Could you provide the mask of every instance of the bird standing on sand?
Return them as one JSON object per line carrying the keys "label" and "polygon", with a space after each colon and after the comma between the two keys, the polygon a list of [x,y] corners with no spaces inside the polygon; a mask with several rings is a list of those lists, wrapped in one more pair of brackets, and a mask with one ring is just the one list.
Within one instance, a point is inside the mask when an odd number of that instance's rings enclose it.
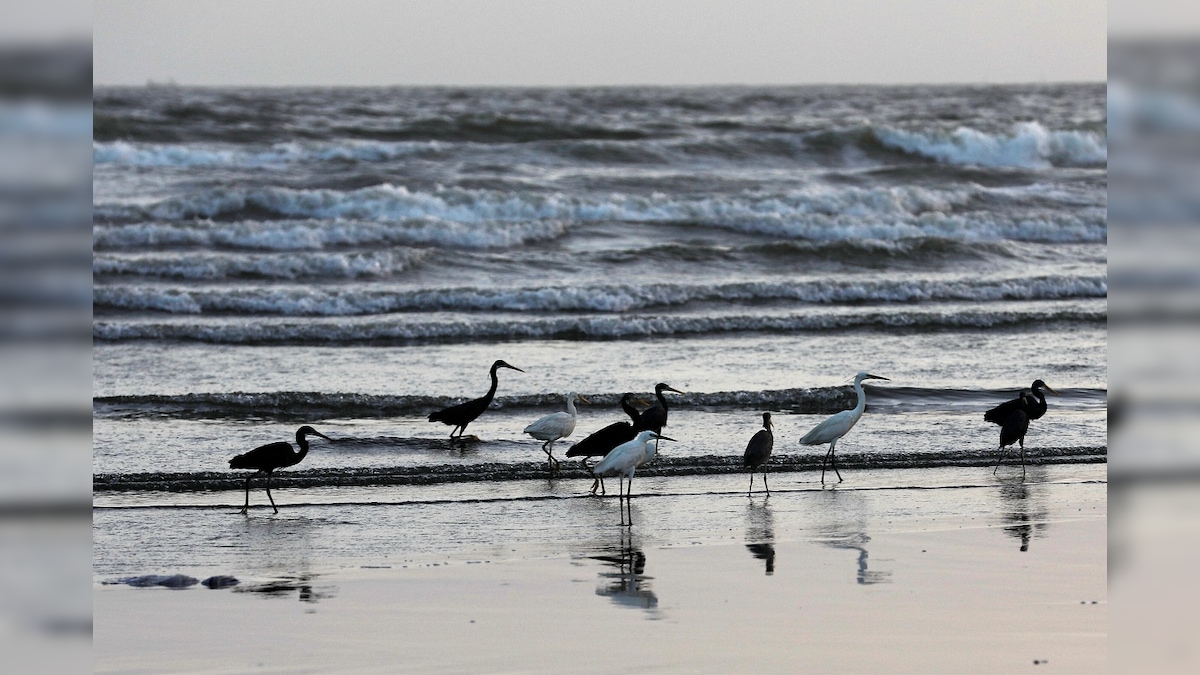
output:
{"label": "bird standing on sand", "polygon": [[1025,454],[1023,441],[1028,429],[1031,417],[1028,411],[1038,406],[1039,402],[1031,393],[1022,391],[1019,397],[1007,403],[1003,407],[1015,402],[1019,405],[1008,407],[1008,416],[1002,424],[999,449],[1001,453],[993,472],[995,474],[1001,461],[1007,453],[1007,447],[1015,442],[1019,442],[1021,454],[1022,477],[1026,476],[1025,463]]}
{"label": "bird standing on sand", "polygon": [[461,438],[468,424],[480,416],[488,407],[494,398],[498,385],[497,369],[502,368],[507,368],[522,372],[526,372],[521,369],[511,365],[502,360],[497,360],[492,365],[490,371],[491,385],[487,393],[482,397],[449,407],[433,413],[428,416],[428,422],[440,422],[454,427],[449,438],[454,439],[456,430],[459,438]]}
{"label": "bird standing on sand", "polygon": [[[632,404],[641,401],[631,393],[624,393],[620,400],[621,409],[631,418],[629,422],[622,421],[613,423],[595,432],[572,446],[566,453],[566,457],[582,457],[584,466],[590,470],[586,460],[592,457],[604,457],[617,446],[634,438],[639,417],[639,412]],[[593,496],[598,488],[605,493],[602,477],[596,477],[590,492]]]}
{"label": "bird standing on sand", "polygon": [[239,513],[248,514],[250,482],[253,477],[259,473],[265,473],[267,477],[266,491],[274,512],[278,514],[278,509],[273,500],[270,489],[270,483],[273,471],[280,468],[296,465],[307,455],[310,446],[305,436],[313,435],[333,441],[310,426],[300,426],[296,433],[296,442],[299,447],[299,453],[294,452],[291,444],[284,441],[275,442],[258,447],[246,453],[236,456],[229,461],[230,469],[248,469],[257,471],[246,478],[246,496],[244,506]]}
{"label": "bird standing on sand", "polygon": [[[621,475],[621,485],[619,499],[624,499],[625,505],[622,509],[622,525],[625,525],[625,508],[629,508],[628,525],[632,526],[632,515],[629,503],[633,477],[637,468],[654,458],[658,449],[650,441],[667,440],[675,440],[651,430],[641,430],[634,439],[618,446],[611,451],[595,466],[594,473],[598,476],[617,474]],[[625,477],[630,481],[627,491],[624,487]]]}
{"label": "bird standing on sand", "polygon": [[855,408],[836,413],[820,423],[800,439],[800,443],[806,445],[820,445],[828,442],[830,446],[822,465],[821,481],[824,485],[825,465],[831,462],[840,483],[842,479],[836,465],[835,449],[837,441],[849,431],[859,420],[865,410],[865,394],[861,382],[866,379],[889,380],[885,377],[876,376],[863,371],[856,375],[854,381],[854,387],[857,397],[857,402]]}
{"label": "bird standing on sand", "polygon": [[750,471],[750,484],[747,497],[751,497],[753,482],[753,472],[762,466],[764,488],[768,497],[770,494],[767,482],[765,464],[771,455],[773,447],[773,438],[771,414],[767,411],[763,416],[763,429],[758,431],[749,441],[744,454],[744,467]]}
{"label": "bird standing on sand", "polygon": [[529,434],[536,439],[544,441],[542,448],[547,455],[549,468],[552,472],[557,469],[559,464],[552,454],[554,442],[572,434],[576,424],[577,411],[574,402],[590,403],[585,397],[579,395],[575,392],[570,392],[566,398],[566,412],[560,411],[544,416],[526,427],[523,432]]}

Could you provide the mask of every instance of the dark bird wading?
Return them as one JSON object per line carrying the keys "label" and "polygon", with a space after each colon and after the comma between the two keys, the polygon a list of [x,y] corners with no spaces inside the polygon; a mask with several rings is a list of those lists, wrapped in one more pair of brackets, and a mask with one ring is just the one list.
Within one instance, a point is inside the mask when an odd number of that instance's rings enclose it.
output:
{"label": "dark bird wading", "polygon": [[750,471],[750,485],[748,491],[748,497],[752,495],[753,477],[754,471],[762,467],[764,488],[769,497],[769,487],[767,483],[765,464],[771,455],[773,447],[773,438],[771,414],[767,412],[762,415],[763,423],[763,429],[759,430],[750,440],[744,453],[744,467]]}
{"label": "dark bird wading", "polygon": [[497,369],[502,368],[507,368],[522,372],[526,372],[521,369],[511,365],[502,360],[496,360],[490,368],[491,387],[483,397],[461,403],[430,414],[427,420],[431,422],[440,422],[454,427],[451,432],[450,438],[456,438],[455,431],[460,439],[468,424],[475,420],[487,409],[494,398],[497,390],[498,384]]}
{"label": "dark bird wading", "polygon": [[[588,459],[595,457],[604,457],[616,447],[633,439],[636,433],[636,426],[639,421],[639,412],[632,404],[638,400],[632,393],[624,393],[620,400],[621,409],[631,418],[629,422],[622,421],[613,423],[595,432],[572,446],[566,453],[566,457],[581,457],[585,468],[589,468]],[[590,493],[595,494],[598,487],[604,495],[603,478],[596,476]]]}
{"label": "dark bird wading", "polygon": [[266,491],[274,512],[278,514],[278,509],[273,500],[270,489],[270,481],[274,470],[295,465],[304,459],[310,449],[306,435],[313,435],[329,440],[333,440],[309,426],[305,425],[299,428],[296,433],[296,443],[299,447],[299,452],[294,452],[291,444],[284,441],[275,442],[258,447],[246,453],[236,456],[229,461],[230,468],[257,471],[247,477],[245,503],[240,513],[244,514],[248,513],[250,484],[252,478],[260,473],[265,473],[267,477]]}
{"label": "dark bird wading", "polygon": [[1021,454],[1022,476],[1026,474],[1025,461],[1024,438],[1028,430],[1030,421],[1041,418],[1047,411],[1046,399],[1042,388],[1056,396],[1060,394],[1039,379],[1033,382],[1030,392],[1022,391],[1017,398],[1005,402],[987,411],[984,420],[1001,426],[1000,456],[994,469],[994,475],[1007,452],[1007,447],[1015,443],[1019,444]]}

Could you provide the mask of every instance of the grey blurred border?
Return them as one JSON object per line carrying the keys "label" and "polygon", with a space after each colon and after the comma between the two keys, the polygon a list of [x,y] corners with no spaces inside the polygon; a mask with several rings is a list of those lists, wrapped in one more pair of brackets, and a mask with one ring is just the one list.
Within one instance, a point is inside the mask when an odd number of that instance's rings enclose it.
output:
{"label": "grey blurred border", "polygon": [[51,1],[43,3],[5,2],[0,27],[0,394],[0,642],[5,672],[89,672],[92,639],[90,502],[91,430],[91,99],[92,75],[90,35],[79,28],[90,25],[90,3]]}

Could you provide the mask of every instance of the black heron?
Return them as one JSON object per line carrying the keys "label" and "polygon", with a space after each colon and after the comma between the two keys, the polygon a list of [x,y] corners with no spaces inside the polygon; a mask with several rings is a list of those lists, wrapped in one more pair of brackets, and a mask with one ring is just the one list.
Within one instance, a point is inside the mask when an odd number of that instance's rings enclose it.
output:
{"label": "black heron", "polygon": [[985,412],[985,420],[1001,426],[1005,425],[1012,412],[1017,409],[1023,410],[1030,421],[1041,418],[1047,412],[1047,404],[1043,389],[1058,397],[1059,393],[1049,386],[1040,378],[1033,382],[1030,389],[1033,398],[1032,403],[1025,402],[1025,398],[1028,394],[1024,392],[1016,398],[1001,404]]}
{"label": "black heron", "polygon": [[483,397],[461,403],[430,414],[427,420],[431,422],[440,422],[454,427],[451,432],[450,439],[456,438],[454,431],[458,431],[458,438],[462,437],[466,427],[486,410],[494,398],[498,385],[497,372],[499,368],[507,368],[522,372],[526,372],[521,369],[511,365],[502,360],[496,360],[490,368],[491,387]]}
{"label": "black heron", "polygon": [[[625,508],[629,508],[629,518],[628,525],[632,526],[632,515],[629,503],[633,477],[637,468],[654,458],[657,453],[657,440],[675,440],[651,430],[641,430],[634,439],[618,446],[606,455],[595,467],[594,474],[599,477],[608,474],[617,474],[621,476],[620,498],[624,499],[625,505],[622,509],[622,525],[625,525]],[[629,479],[628,491],[623,488],[625,478]],[[651,444],[652,439],[656,444]]]}
{"label": "black heron", "polygon": [[656,403],[641,413],[636,426],[638,431],[649,430],[659,432],[667,425],[668,411],[668,404],[663,392],[668,391],[680,394],[685,393],[664,383],[658,383],[655,387]]}
{"label": "black heron", "polygon": [[575,402],[589,403],[588,399],[574,392],[570,392],[566,398],[566,410],[553,413],[544,416],[526,427],[523,431],[538,440],[544,441],[542,448],[547,455],[549,468],[551,472],[558,468],[558,461],[553,458],[552,452],[554,442],[573,433],[576,423],[577,412]]}
{"label": "black heron", "polygon": [[[621,409],[631,418],[629,422],[622,421],[613,423],[595,432],[572,446],[566,453],[566,457],[582,457],[585,468],[589,468],[587,464],[588,458],[605,456],[617,446],[633,439],[636,433],[636,426],[639,420],[639,412],[632,404],[638,400],[633,393],[624,393],[620,400]],[[603,491],[603,480],[597,476],[590,492],[594,495],[598,486]]]}
{"label": "black heron", "polygon": [[1011,407],[1001,429],[1000,445],[999,449],[1001,453],[993,472],[995,474],[1001,461],[1007,453],[1007,447],[1015,442],[1019,444],[1021,452],[1022,475],[1025,476],[1025,453],[1023,443],[1031,418],[1028,410],[1036,408],[1039,404],[1037,398],[1030,393],[1023,391],[1018,398],[1013,400],[1020,405]]}
{"label": "black heron", "polygon": [[291,443],[281,441],[263,445],[229,460],[230,469],[247,469],[257,471],[246,478],[246,497],[244,506],[240,513],[244,514],[248,513],[250,484],[252,478],[259,473],[265,473],[267,477],[266,491],[274,512],[278,514],[278,509],[273,500],[270,489],[271,476],[274,470],[295,465],[302,461],[309,451],[309,445],[306,436],[313,435],[333,441],[310,426],[300,426],[296,433],[296,443],[299,447],[299,452],[294,452]]}
{"label": "black heron", "polygon": [[767,483],[765,464],[771,455],[773,447],[773,438],[771,414],[767,411],[763,416],[763,429],[759,430],[750,440],[744,453],[744,467],[750,471],[750,486],[748,490],[748,497],[752,495],[753,477],[754,471],[762,467],[764,488],[769,497],[769,487]]}
{"label": "black heron", "polygon": [[840,483],[842,479],[836,465],[835,449],[837,441],[852,429],[862,416],[865,410],[866,397],[861,382],[866,379],[888,380],[888,378],[870,374],[864,371],[857,374],[854,380],[854,387],[857,397],[857,402],[855,408],[839,412],[824,420],[799,440],[800,443],[806,445],[818,445],[829,443],[830,447],[822,466],[821,481],[824,485],[825,465],[831,462]]}

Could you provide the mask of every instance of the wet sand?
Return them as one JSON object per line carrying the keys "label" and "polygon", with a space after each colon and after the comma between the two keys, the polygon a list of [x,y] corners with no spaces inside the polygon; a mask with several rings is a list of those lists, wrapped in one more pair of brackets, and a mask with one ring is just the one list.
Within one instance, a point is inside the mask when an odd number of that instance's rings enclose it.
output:
{"label": "wet sand", "polygon": [[[988,483],[979,469],[944,469],[933,487],[916,486],[904,472],[868,476],[857,476],[869,489],[855,488],[851,475],[838,491],[793,490],[795,481],[777,476],[771,498],[727,492],[732,477],[693,478],[685,491],[669,494],[647,479],[635,501],[632,533],[616,524],[616,500],[516,501],[506,505],[511,545],[480,537],[391,555],[341,553],[311,557],[273,577],[237,574],[244,582],[233,589],[143,589],[97,583],[94,587],[94,669],[98,672],[924,672],[1008,672],[1044,666],[1058,672],[1098,672],[1107,669],[1107,485],[1104,465],[1040,467],[1023,486],[1017,471]],[[230,515],[191,508],[202,533],[202,523]],[[573,520],[578,510],[598,519],[586,533]],[[412,529],[421,532],[419,505],[379,507],[411,510]],[[457,539],[441,522],[422,537]],[[220,554],[208,559],[203,571],[220,573]],[[102,534],[112,516],[97,511],[96,526]]]}

